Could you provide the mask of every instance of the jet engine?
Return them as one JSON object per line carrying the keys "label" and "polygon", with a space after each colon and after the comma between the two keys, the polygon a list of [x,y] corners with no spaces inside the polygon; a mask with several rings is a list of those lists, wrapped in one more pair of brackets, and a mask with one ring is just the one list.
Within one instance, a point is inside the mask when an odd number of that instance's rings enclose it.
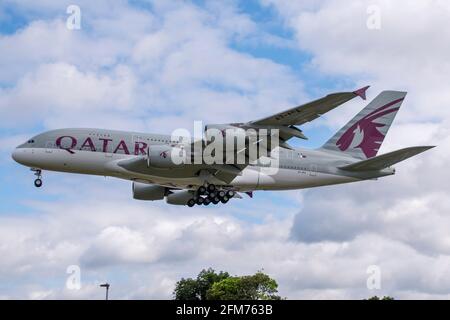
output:
{"label": "jet engine", "polygon": [[187,163],[187,158],[186,151],[182,148],[178,147],[174,147],[167,145],[158,145],[149,147],[147,151],[147,167],[154,167],[164,169],[169,169],[182,166]]}
{"label": "jet engine", "polygon": [[167,188],[161,186],[145,184],[146,183],[133,182],[132,187],[133,194],[133,198],[139,200],[148,200],[152,201],[157,200],[162,200],[167,193]]}
{"label": "jet engine", "polygon": [[189,190],[183,190],[181,191],[173,191],[169,194],[168,194],[166,198],[166,202],[169,204],[176,205],[187,205],[187,202],[194,197],[194,192]]}

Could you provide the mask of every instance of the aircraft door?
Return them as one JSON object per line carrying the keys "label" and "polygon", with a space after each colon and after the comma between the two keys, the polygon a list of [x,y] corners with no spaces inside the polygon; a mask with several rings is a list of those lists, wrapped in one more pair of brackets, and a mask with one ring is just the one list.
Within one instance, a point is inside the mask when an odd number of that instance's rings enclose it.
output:
{"label": "aircraft door", "polygon": [[310,176],[317,176],[317,165],[313,164],[311,164],[310,169]]}

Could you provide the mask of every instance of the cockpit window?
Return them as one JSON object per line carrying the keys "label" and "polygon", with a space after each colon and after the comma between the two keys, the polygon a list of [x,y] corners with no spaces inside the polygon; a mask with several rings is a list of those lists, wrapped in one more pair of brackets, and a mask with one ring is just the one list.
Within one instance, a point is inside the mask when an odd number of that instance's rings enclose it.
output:
{"label": "cockpit window", "polygon": [[29,142],[27,143],[32,143],[36,142],[32,139],[27,141]]}

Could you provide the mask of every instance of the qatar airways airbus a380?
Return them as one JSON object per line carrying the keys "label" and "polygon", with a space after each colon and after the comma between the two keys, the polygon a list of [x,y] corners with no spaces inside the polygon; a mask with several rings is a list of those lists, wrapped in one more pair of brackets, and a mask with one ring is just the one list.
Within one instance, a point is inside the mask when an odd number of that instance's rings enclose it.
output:
{"label": "qatar airways airbus a380", "polygon": [[[298,127],[317,118],[340,105],[358,96],[365,99],[366,87],[355,91],[335,93],[314,101],[259,120],[242,123],[211,125],[205,126],[205,132],[220,132],[219,136],[197,140],[180,136],[130,132],[100,129],[63,129],[48,131],[35,136],[15,149],[12,156],[15,161],[31,168],[37,177],[35,187],[42,187],[42,170],[116,177],[132,181],[133,198],[141,200],[166,200],[168,204],[193,206],[226,203],[232,198],[242,198],[241,193],[247,193],[250,197],[255,190],[290,190],[361,181],[395,174],[392,165],[432,148],[431,146],[410,147],[381,155],[376,155],[406,95],[406,92],[386,91],[381,93],[321,147],[315,150],[295,149],[287,141],[293,138],[307,139]],[[223,152],[217,147],[219,143],[226,147]]]}

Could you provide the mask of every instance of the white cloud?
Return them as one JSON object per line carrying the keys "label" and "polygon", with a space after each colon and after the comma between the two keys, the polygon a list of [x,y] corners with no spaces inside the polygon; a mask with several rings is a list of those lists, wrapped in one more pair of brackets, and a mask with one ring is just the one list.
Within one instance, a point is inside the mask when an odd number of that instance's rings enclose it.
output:
{"label": "white cloud", "polygon": [[[89,35],[83,31],[71,31],[66,28],[64,20],[54,20],[46,21],[38,20],[32,22],[23,29],[11,35],[0,36],[0,49],[3,53],[0,61],[0,65],[3,71],[0,77],[0,82],[9,85],[13,84],[27,73],[34,70],[42,64],[62,62],[75,65],[85,70],[89,69],[96,71],[103,67],[107,67],[116,64],[119,56],[126,53],[126,45],[117,39],[105,37],[97,38]],[[100,39],[101,45],[98,44]]]}
{"label": "white cloud", "polygon": [[[9,252],[2,251],[2,263],[10,266],[1,270],[2,278],[16,283],[16,295],[28,290],[31,298],[102,298],[104,292],[97,285],[105,281],[112,282],[112,298],[170,298],[174,283],[182,277],[193,276],[202,268],[209,266],[236,274],[247,274],[263,269],[280,283],[280,293],[291,298],[365,298],[371,295],[390,294],[398,298],[410,297],[414,290],[429,297],[444,298],[450,287],[447,267],[450,258],[445,255],[430,255],[416,250],[399,240],[390,239],[375,233],[360,235],[349,241],[337,242],[303,243],[286,239],[292,223],[292,218],[265,221],[260,224],[244,224],[228,215],[222,210],[202,210],[192,211],[188,208],[159,208],[150,203],[131,203],[126,199],[114,201],[114,206],[105,206],[100,194],[100,201],[81,203],[77,200],[44,203],[43,212],[35,217],[26,217],[13,221],[1,217],[0,238],[3,248],[11,248]],[[67,265],[80,264],[82,289],[78,291],[65,288]],[[380,267],[382,274],[382,287],[380,291],[371,291],[366,288],[367,268],[374,264]],[[17,234],[21,234],[28,247],[22,251],[17,245]],[[35,275],[24,286],[18,281],[31,274]],[[7,230],[14,230],[15,238],[8,236]],[[50,279],[54,284],[48,288],[44,282]],[[27,228],[17,229],[22,224],[28,224]],[[67,249],[55,250],[56,246]],[[67,250],[71,247],[78,250]]]}
{"label": "white cloud", "polygon": [[[339,1],[323,1],[306,10],[303,4],[293,4],[289,1],[266,1],[276,7],[294,31],[297,39],[298,47],[313,54],[312,64],[321,71],[326,73],[357,77],[359,82],[366,81],[375,85],[374,89],[406,89],[410,92],[407,99],[409,112],[403,116],[407,121],[428,120],[438,120],[449,115],[447,106],[450,99],[446,85],[449,81],[450,65],[446,58],[450,52],[450,33],[449,29],[450,7],[448,2],[424,0],[412,2],[406,7],[403,2],[382,0],[377,1],[355,0],[344,5]],[[380,8],[381,27],[378,31],[367,28],[366,23],[369,16],[366,9],[372,4]]]}
{"label": "white cloud", "polygon": [[146,239],[142,233],[130,229],[126,227],[121,227],[111,226],[102,230],[81,260],[87,265],[92,266],[100,266],[105,263],[107,264],[112,262],[114,263],[129,262],[133,263],[146,262],[150,262],[154,259],[155,253],[151,248],[155,241],[153,234],[151,239]]}
{"label": "white cloud", "polygon": [[[228,43],[232,41],[245,41],[246,37],[254,37],[259,34],[252,20],[229,5],[212,4],[205,10],[188,3],[175,6],[155,4],[156,13],[148,11],[138,11],[127,6],[122,11],[115,7],[103,15],[97,12],[87,21],[89,28],[73,31],[67,29],[63,19],[34,21],[16,33],[0,38],[0,48],[4,54],[0,64],[4,72],[2,81],[8,85],[3,89],[0,107],[6,114],[2,126],[28,119],[34,124],[43,122],[45,127],[72,126],[94,126],[102,118],[102,123],[116,129],[133,127],[137,130],[171,130],[181,126],[191,128],[193,120],[203,119],[207,122],[245,121],[270,113],[274,105],[285,107],[295,104],[303,97],[302,84],[287,67],[231,49]],[[117,29],[125,27],[130,28],[128,38]],[[91,13],[91,6],[86,6],[82,11]],[[143,27],[137,27],[139,21],[143,21]],[[152,120],[158,112],[158,121]]]}

